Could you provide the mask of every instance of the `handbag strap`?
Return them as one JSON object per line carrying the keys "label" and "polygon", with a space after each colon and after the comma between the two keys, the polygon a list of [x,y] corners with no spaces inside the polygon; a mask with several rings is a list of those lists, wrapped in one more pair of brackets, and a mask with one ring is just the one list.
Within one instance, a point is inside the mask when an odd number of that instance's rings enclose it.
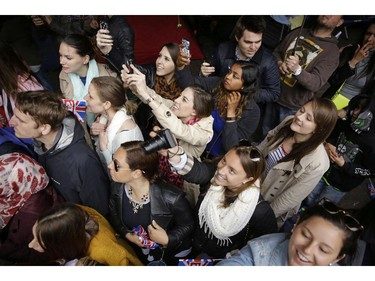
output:
{"label": "handbag strap", "polygon": [[209,150],[205,152],[205,157],[204,157],[205,159],[209,158],[209,156],[214,146],[215,145],[222,134],[223,133],[223,129],[222,131],[220,131],[218,135],[216,137]]}

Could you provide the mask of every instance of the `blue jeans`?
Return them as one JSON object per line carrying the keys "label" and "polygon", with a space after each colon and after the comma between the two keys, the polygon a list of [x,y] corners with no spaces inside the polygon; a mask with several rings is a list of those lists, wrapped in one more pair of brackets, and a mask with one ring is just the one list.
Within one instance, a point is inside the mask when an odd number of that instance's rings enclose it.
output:
{"label": "blue jeans", "polygon": [[338,190],[332,186],[328,185],[322,178],[318,183],[314,189],[308,196],[305,201],[306,205],[309,207],[314,205],[320,201],[321,199],[325,198],[329,199],[332,203],[338,204],[339,202],[343,197],[346,193]]}

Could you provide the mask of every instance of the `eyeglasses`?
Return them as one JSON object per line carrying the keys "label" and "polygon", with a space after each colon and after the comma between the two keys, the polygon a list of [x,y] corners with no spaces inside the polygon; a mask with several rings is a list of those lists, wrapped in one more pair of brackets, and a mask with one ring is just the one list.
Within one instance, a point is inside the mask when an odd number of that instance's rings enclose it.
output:
{"label": "eyeglasses", "polygon": [[115,159],[113,159],[114,167],[115,171],[117,172],[121,170],[132,170],[129,168],[121,168],[118,163],[119,162]]}
{"label": "eyeglasses", "polygon": [[253,146],[252,145],[247,139],[241,139],[239,142],[239,146],[249,147],[249,154],[250,158],[253,162],[257,162],[260,161],[261,157],[261,154],[258,149],[257,149]]}
{"label": "eyeglasses", "polygon": [[344,219],[345,225],[350,231],[355,232],[360,230],[361,231],[364,229],[357,219],[356,219],[347,212],[344,210],[339,209],[335,204],[326,198],[323,198],[318,204],[322,206],[324,210],[331,214],[342,214],[344,215]]}

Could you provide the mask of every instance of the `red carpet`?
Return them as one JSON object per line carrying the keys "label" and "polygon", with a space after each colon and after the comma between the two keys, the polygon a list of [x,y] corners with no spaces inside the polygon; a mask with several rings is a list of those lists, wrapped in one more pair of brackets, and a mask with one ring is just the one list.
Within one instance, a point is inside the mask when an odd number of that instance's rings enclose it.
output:
{"label": "red carpet", "polygon": [[178,16],[165,16],[161,15],[157,16],[139,16],[136,15],[132,16],[125,16],[130,26],[133,28],[135,36],[135,43],[134,47],[135,61],[138,64],[143,64],[154,63],[160,50],[162,45],[169,42],[175,42],[180,44],[183,37],[190,41],[190,52],[192,56],[192,59],[202,59],[204,56],[193,36],[188,29],[187,24],[180,18],[181,27],[177,28],[178,22]]}

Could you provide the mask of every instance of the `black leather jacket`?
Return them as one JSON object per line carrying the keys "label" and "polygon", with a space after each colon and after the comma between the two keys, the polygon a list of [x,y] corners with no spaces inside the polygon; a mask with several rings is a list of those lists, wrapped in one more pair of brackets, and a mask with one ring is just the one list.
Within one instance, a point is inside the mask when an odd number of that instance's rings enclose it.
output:
{"label": "black leather jacket", "polygon": [[125,16],[112,16],[108,22],[108,29],[110,32],[110,34],[113,38],[113,47],[109,54],[105,56],[103,56],[110,68],[118,73],[121,72],[122,66],[128,59],[132,59],[134,62],[134,34],[133,30],[124,17]]}
{"label": "black leather jacket", "polygon": [[[166,230],[169,240],[166,250],[177,251],[188,249],[191,245],[191,237],[194,230],[195,222],[193,212],[183,192],[176,187],[168,185],[162,182],[151,184],[150,188],[151,220],[155,220],[162,228]],[[122,215],[122,208],[123,196],[126,196],[123,185],[122,183],[112,183],[110,201],[110,213],[109,218],[112,225],[122,238],[131,231],[124,223]]]}

